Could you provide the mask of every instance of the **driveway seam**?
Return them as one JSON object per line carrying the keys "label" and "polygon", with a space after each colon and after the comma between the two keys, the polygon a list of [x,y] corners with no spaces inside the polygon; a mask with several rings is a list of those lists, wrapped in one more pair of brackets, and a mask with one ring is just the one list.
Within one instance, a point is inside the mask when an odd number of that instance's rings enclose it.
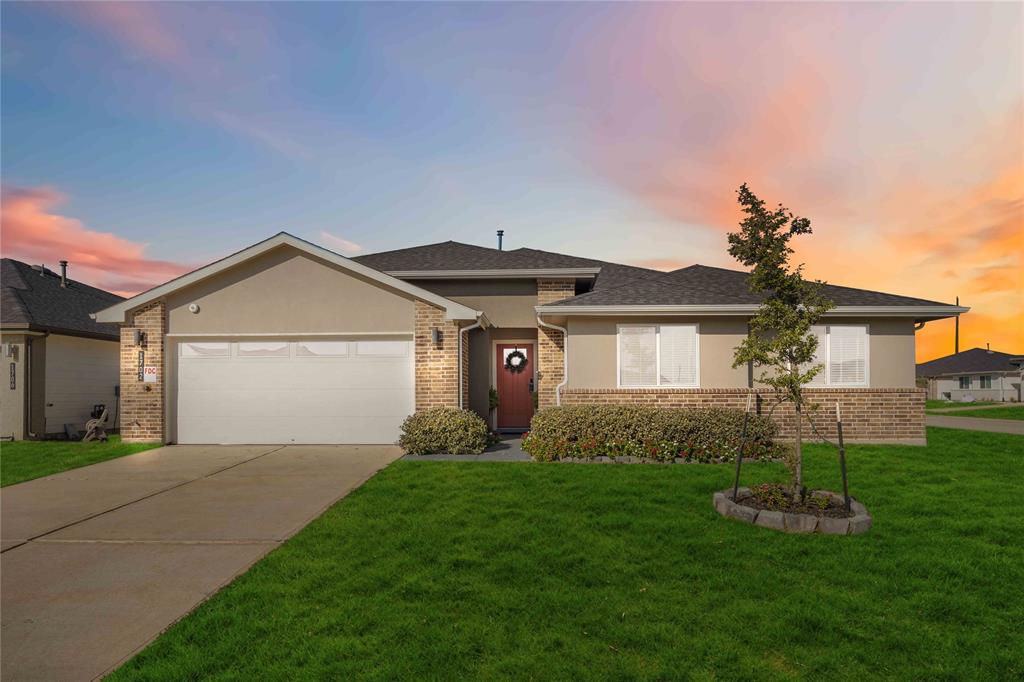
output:
{"label": "driveway seam", "polygon": [[269,455],[284,449],[286,445],[282,445],[255,456],[238,462],[196,478],[190,479],[156,491],[138,498],[76,520],[63,525],[24,539],[21,543],[0,551],[0,553],[5,553],[46,536],[124,508],[131,505],[176,489],[200,480],[208,478],[241,465]]}

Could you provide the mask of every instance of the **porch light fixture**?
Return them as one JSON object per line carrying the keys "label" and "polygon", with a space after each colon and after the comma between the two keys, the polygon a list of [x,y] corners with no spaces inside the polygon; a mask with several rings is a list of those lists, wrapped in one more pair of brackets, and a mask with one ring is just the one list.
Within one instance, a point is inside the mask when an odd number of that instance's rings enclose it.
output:
{"label": "porch light fixture", "polygon": [[136,347],[143,345],[145,340],[145,335],[143,331],[139,329],[135,329],[133,332],[133,342]]}
{"label": "porch light fixture", "polygon": [[442,334],[440,329],[436,327],[431,329],[431,338],[432,342],[436,345],[440,345],[442,338]]}

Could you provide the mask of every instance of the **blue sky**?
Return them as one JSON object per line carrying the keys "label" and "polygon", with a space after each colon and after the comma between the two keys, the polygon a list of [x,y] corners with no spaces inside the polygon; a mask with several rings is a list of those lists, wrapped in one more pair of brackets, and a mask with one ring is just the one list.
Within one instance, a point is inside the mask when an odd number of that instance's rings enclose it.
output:
{"label": "blue sky", "polygon": [[1024,345],[1020,256],[1024,226],[1024,105],[1020,3],[636,4],[2,3],[2,167],[5,255],[50,262],[66,256],[83,279],[128,293],[284,229],[350,255],[451,239],[491,246],[500,226],[510,247],[529,246],[668,269],[696,262],[729,266],[724,233],[736,225],[735,189],[744,180],[770,202],[782,202],[811,218],[817,231],[798,251],[812,274],[835,282],[945,300],[959,295],[974,306],[978,342]]}

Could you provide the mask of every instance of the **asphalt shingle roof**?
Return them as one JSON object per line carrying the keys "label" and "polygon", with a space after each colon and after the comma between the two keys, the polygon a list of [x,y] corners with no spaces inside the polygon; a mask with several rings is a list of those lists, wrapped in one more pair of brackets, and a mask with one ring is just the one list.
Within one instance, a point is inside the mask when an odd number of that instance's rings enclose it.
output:
{"label": "asphalt shingle roof", "polygon": [[4,257],[0,263],[0,322],[4,327],[29,328],[40,331],[75,332],[108,337],[114,339],[120,338],[117,324],[100,324],[91,319],[89,315],[124,300],[121,296],[69,279],[69,287],[61,287],[59,275],[47,269],[40,271],[39,267]]}
{"label": "asphalt shingle roof", "polygon": [[1009,361],[1013,358],[1021,358],[1022,356],[979,348],[975,348],[936,359],[916,365],[916,376],[921,377],[930,377],[951,374],[986,372],[1008,372],[1020,369]]}
{"label": "asphalt shingle roof", "polygon": [[[695,305],[760,304],[765,295],[751,293],[748,288],[749,273],[700,265],[693,265],[654,278],[633,279],[619,286],[590,292],[557,302],[559,306],[628,305]],[[934,301],[867,290],[833,285],[825,285],[825,293],[837,306],[866,306],[945,305]]]}
{"label": "asphalt shingle roof", "polygon": [[[591,291],[559,301],[554,304],[570,306],[759,304],[765,297],[750,292],[748,288],[749,273],[700,265],[694,265],[668,273],[637,267],[525,248],[506,251],[449,241],[441,243],[360,256],[352,259],[370,267],[387,272],[438,270],[482,270],[601,267]],[[835,304],[841,306],[869,306],[948,305],[929,300],[834,285],[825,285],[826,293]]]}
{"label": "asphalt shingle roof", "polygon": [[567,268],[602,268],[594,284],[595,290],[617,286],[631,281],[662,276],[663,272],[625,265],[528,248],[502,250],[450,241],[440,243],[359,256],[352,259],[362,264],[384,272],[463,270],[558,269]]}

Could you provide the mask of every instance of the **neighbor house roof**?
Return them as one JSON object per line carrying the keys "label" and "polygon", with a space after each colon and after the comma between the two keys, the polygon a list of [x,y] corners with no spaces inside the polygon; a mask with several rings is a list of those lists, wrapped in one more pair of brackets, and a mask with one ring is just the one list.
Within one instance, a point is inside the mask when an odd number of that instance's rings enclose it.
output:
{"label": "neighbor house roof", "polygon": [[916,376],[921,377],[932,377],[955,374],[970,374],[982,372],[1011,372],[1020,370],[1021,354],[1011,354],[979,348],[974,348],[916,365]]}
{"label": "neighbor house roof", "polygon": [[445,310],[447,319],[456,320],[479,320],[486,322],[483,313],[375,269],[285,232],[281,232],[269,238],[228,256],[98,312],[95,318],[104,322],[124,322],[128,312],[177,290],[189,286],[276,248],[288,246],[361,276],[434,305]]}
{"label": "neighbor house roof", "polygon": [[67,287],[62,287],[60,275],[41,266],[35,266],[4,257],[0,269],[0,325],[5,330],[23,329],[27,331],[37,331],[115,339],[120,338],[117,325],[98,323],[91,318],[91,314],[124,300],[115,294],[69,279]]}
{"label": "neighbor house roof", "polygon": [[[542,312],[580,313],[617,312],[628,307],[637,312],[693,312],[730,311],[740,314],[749,313],[764,301],[765,295],[751,292],[748,286],[750,273],[700,265],[693,265],[651,278],[635,278],[616,286],[599,289],[539,307]],[[920,319],[935,319],[965,312],[970,309],[929,300],[861,289],[826,284],[823,291],[835,305],[832,314],[911,314]]]}

